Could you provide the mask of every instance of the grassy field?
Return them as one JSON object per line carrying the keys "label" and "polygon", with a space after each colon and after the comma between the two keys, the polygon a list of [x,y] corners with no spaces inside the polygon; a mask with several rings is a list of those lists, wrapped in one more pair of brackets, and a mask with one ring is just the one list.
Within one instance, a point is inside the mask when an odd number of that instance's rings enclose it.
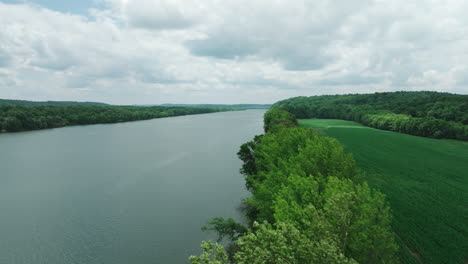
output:
{"label": "grassy field", "polygon": [[354,122],[338,120],[308,119],[299,121],[301,126],[313,128],[328,136],[338,139],[345,146],[346,150],[352,153],[358,165],[366,174],[366,179],[370,185],[385,193],[391,205],[394,216],[393,227],[400,240],[403,263],[468,263],[468,142],[448,140],[439,140],[420,137],[368,128]]}

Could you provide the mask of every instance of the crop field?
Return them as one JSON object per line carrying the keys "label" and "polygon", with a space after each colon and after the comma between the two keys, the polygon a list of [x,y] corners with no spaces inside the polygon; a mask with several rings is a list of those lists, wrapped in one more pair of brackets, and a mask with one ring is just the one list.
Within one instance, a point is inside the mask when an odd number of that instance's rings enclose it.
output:
{"label": "crop field", "polygon": [[381,191],[386,195],[394,214],[393,226],[401,246],[402,263],[468,263],[468,143],[460,141],[431,139],[369,128],[354,122],[338,120],[312,119],[298,120],[301,126],[316,129],[322,134],[338,139],[354,157],[358,166],[365,174],[365,178],[371,186]]}

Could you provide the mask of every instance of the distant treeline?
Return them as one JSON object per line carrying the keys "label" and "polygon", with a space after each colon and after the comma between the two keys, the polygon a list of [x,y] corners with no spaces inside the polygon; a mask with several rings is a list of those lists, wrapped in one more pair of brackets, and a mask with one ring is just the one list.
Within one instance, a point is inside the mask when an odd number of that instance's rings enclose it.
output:
{"label": "distant treeline", "polygon": [[271,107],[273,105],[269,104],[163,104],[160,106],[183,106],[188,107],[186,106],[195,107],[230,107],[246,109],[267,109]]}
{"label": "distant treeline", "polygon": [[51,128],[75,125],[100,124],[152,119],[157,118],[186,115],[216,112],[234,110],[231,108],[209,107],[164,107],[160,106],[148,107],[120,106],[103,106],[81,105],[53,106],[4,106],[0,105],[0,132],[13,132]]}
{"label": "distant treeline", "polygon": [[278,102],[274,106],[279,107],[299,118],[316,118],[341,119],[355,121],[370,127],[426,137],[468,140],[468,95],[461,95],[433,92],[393,92],[391,93],[359,94],[303,97],[292,98]]}
{"label": "distant treeline", "polygon": [[105,106],[109,104],[94,102],[87,102],[65,101],[34,101],[20,100],[0,99],[0,106],[6,106],[4,105],[11,106],[79,106],[77,105],[84,106]]}
{"label": "distant treeline", "polygon": [[349,264],[366,263],[371,264],[398,263],[397,248],[394,235],[391,229],[391,212],[383,194],[370,188],[362,179],[351,155],[344,152],[343,146],[334,139],[320,136],[311,129],[297,127],[297,122],[294,115],[278,108],[272,108],[264,116],[265,134],[257,136],[251,141],[242,145],[238,154],[243,163],[241,173],[245,175],[247,189],[251,192],[251,197],[245,200],[246,215],[249,221],[246,226],[236,222],[232,219],[214,218],[202,229],[215,231],[219,234],[218,242],[225,238],[231,242],[225,247],[212,242],[202,242],[202,255],[190,257],[192,264],[249,264],[320,263]]}

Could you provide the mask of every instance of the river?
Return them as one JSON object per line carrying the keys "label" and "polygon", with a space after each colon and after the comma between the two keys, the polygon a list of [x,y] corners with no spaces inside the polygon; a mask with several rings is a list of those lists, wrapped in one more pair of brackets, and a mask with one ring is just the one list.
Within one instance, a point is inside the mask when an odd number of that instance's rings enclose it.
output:
{"label": "river", "polygon": [[201,253],[199,247],[201,240],[215,238],[214,234],[203,232],[199,229],[209,218],[219,216],[240,219],[239,207],[241,199],[248,196],[243,177],[238,173],[241,164],[236,155],[240,145],[262,132],[262,118],[264,109],[185,116],[115,124],[79,126],[28,132],[0,134],[0,264],[142,264],[155,263],[168,264],[188,263],[188,255]]}

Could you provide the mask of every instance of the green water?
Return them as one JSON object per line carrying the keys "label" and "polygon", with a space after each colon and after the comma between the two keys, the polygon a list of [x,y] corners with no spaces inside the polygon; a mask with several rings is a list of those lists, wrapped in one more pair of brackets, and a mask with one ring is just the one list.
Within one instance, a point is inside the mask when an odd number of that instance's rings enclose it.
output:
{"label": "green water", "polygon": [[237,209],[242,198],[248,195],[239,171],[241,164],[236,155],[240,145],[262,131],[262,117],[264,109],[188,116],[106,125],[81,126],[12,134],[0,134],[0,264],[67,264],[72,263],[107,264],[187,263],[187,257],[192,254],[198,254],[200,241],[215,236],[199,230],[208,218],[218,216],[240,218],[240,213]]}

